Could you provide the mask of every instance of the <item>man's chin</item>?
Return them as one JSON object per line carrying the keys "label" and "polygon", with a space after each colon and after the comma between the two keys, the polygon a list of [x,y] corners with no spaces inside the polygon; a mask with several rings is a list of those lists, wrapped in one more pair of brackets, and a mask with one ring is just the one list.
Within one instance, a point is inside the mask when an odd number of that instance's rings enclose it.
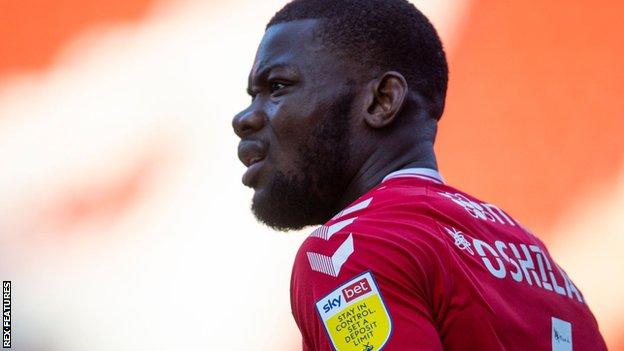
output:
{"label": "man's chin", "polygon": [[258,188],[255,191],[252,201],[251,209],[254,215],[260,222],[277,231],[285,231],[298,230],[310,225],[321,224],[313,220],[314,216],[309,213],[309,209],[305,209],[305,205],[300,202],[301,198],[293,194],[287,194],[287,192],[278,192],[273,189],[268,189]]}
{"label": "man's chin", "polygon": [[277,216],[273,211],[265,209],[261,206],[252,203],[251,209],[254,215],[258,221],[269,227],[274,230],[279,231],[285,232],[294,230],[298,230],[304,228],[307,224],[298,223],[294,223],[290,218],[286,218],[282,216]]}

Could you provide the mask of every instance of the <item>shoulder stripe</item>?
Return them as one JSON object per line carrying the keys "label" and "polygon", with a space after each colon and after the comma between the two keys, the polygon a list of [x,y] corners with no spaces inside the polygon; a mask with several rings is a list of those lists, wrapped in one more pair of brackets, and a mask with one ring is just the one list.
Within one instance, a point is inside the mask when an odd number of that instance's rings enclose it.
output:
{"label": "shoulder stripe", "polygon": [[359,203],[345,209],[340,212],[335,216],[332,219],[334,220],[357,211],[361,210],[369,206],[372,201],[372,197],[368,199],[360,202]]}
{"label": "shoulder stripe", "polygon": [[330,240],[331,236],[353,222],[358,217],[354,217],[334,224],[329,226],[323,225],[315,230],[310,236],[320,238],[326,240]]}
{"label": "shoulder stripe", "polygon": [[340,269],[354,251],[353,239],[353,235],[349,234],[348,238],[342,243],[332,256],[323,255],[315,252],[306,252],[312,270],[336,277],[339,275]]}

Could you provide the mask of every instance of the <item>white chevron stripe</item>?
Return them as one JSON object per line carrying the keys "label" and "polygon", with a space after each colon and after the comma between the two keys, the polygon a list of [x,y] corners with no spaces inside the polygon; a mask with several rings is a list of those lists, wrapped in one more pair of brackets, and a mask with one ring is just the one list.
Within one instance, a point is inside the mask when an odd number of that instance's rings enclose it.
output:
{"label": "white chevron stripe", "polygon": [[373,197],[363,201],[348,208],[343,210],[331,219],[337,219],[341,217],[368,207],[372,201]]}
{"label": "white chevron stripe", "polygon": [[315,230],[310,236],[320,238],[326,240],[330,240],[331,236],[353,222],[358,217],[354,217],[334,224],[329,226],[324,225]]}
{"label": "white chevron stripe", "polygon": [[[337,277],[343,265],[354,251],[353,237],[352,232],[334,253],[331,257],[314,252],[306,252],[312,270]],[[329,240],[333,235],[354,222],[358,217],[346,219],[329,226],[324,225],[316,229],[310,236],[319,238],[325,240]],[[372,197],[342,211],[336,215],[333,219],[337,219],[341,217],[365,208],[369,206],[372,201]]]}
{"label": "white chevron stripe", "polygon": [[325,225],[322,225],[322,226],[313,231],[312,234],[310,234],[311,237],[315,237],[323,239],[326,239],[327,235],[327,232],[329,227]]}
{"label": "white chevron stripe", "polygon": [[334,272],[332,270],[331,260],[330,257],[326,256],[316,253],[312,252],[308,252],[308,258],[311,266],[314,271],[322,272],[323,273],[334,276]]}
{"label": "white chevron stripe", "polygon": [[344,241],[331,257],[314,252],[307,252],[308,259],[311,266],[312,270],[337,277],[343,265],[354,251],[353,238],[352,234],[349,234],[348,238]]}

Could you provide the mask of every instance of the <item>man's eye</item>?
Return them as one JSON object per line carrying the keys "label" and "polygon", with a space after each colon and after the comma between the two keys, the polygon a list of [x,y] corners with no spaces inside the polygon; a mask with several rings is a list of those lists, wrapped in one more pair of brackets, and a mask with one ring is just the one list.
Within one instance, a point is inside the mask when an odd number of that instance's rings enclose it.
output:
{"label": "man's eye", "polygon": [[270,87],[271,93],[278,91],[286,87],[287,87],[287,85],[283,83],[276,82],[272,82],[271,84],[270,82]]}

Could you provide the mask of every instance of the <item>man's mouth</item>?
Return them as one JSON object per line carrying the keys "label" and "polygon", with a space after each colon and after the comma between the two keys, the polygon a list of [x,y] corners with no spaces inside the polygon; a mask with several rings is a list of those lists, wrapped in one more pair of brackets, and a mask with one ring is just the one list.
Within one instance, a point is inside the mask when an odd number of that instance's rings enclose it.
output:
{"label": "man's mouth", "polygon": [[253,187],[255,178],[256,178],[259,171],[267,154],[266,144],[261,143],[257,141],[248,140],[244,140],[239,143],[238,150],[238,154],[239,158],[244,165],[248,167],[246,172],[244,174],[242,180],[243,184],[250,187]]}
{"label": "man's mouth", "polygon": [[250,187],[254,187],[255,180],[264,162],[264,158],[255,158],[250,161],[250,164],[247,169],[245,173],[243,174],[242,181],[244,185]]}

